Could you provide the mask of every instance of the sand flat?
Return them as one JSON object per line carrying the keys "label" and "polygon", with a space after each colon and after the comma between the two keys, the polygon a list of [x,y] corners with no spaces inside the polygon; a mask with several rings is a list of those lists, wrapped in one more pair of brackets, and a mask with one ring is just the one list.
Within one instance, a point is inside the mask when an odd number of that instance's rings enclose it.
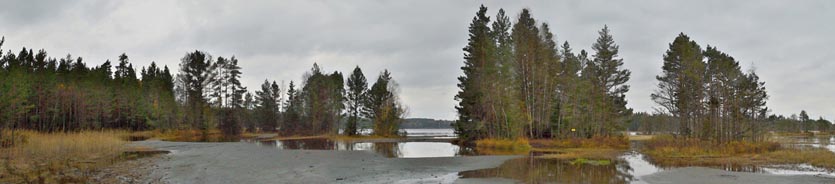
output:
{"label": "sand flat", "polygon": [[368,151],[299,150],[284,150],[248,143],[198,143],[151,141],[134,142],[134,144],[171,151],[172,153],[156,161],[157,168],[148,176],[164,183],[451,183],[457,181],[457,172],[469,170],[497,167],[506,160],[519,156],[478,156],[431,158],[390,158]]}

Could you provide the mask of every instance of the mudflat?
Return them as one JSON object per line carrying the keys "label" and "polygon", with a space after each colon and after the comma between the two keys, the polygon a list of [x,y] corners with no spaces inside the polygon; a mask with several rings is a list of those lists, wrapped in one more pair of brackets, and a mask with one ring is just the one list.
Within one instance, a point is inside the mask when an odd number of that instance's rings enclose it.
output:
{"label": "mudflat", "polygon": [[645,183],[670,184],[704,184],[708,183],[713,184],[798,184],[835,183],[835,178],[822,176],[804,175],[776,175],[759,173],[739,172],[734,172],[716,169],[701,167],[684,167],[663,171],[650,175],[642,177]]}
{"label": "mudflat", "polygon": [[[172,153],[151,159],[149,169],[136,172],[150,172],[137,182],[144,183],[360,183],[514,183],[519,182],[510,179],[498,178],[473,178],[459,179],[458,172],[464,171],[497,167],[508,160],[520,156],[476,156],[429,158],[391,158],[369,151],[301,150],[285,150],[249,143],[209,143],[153,141],[132,142],[136,146],[141,146],[170,151]],[[835,178],[809,175],[776,175],[757,173],[736,172],[700,167],[685,167],[667,170],[641,177],[632,183],[686,184],[693,183],[711,183],[718,184],[729,183],[774,184],[809,183],[835,183]]]}
{"label": "mudflat", "polygon": [[461,171],[497,167],[505,161],[519,156],[480,156],[429,158],[388,158],[372,152],[364,151],[302,150],[284,150],[248,143],[201,143],[150,141],[133,142],[133,144],[172,152],[155,160],[153,169],[146,180],[167,183],[454,183],[458,178],[457,173]]}

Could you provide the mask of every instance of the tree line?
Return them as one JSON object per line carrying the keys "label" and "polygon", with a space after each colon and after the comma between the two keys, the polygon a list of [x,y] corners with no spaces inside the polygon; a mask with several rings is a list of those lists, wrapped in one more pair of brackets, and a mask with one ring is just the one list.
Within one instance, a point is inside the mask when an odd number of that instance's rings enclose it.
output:
{"label": "tree line", "polygon": [[141,68],[137,78],[137,72],[124,53],[117,58],[118,64],[114,67],[109,59],[99,66],[87,66],[81,57],[74,57],[70,55],[60,58],[49,57],[45,50],[34,51],[25,47],[16,54],[11,51],[0,51],[0,110],[0,129],[9,128],[21,128],[49,132],[85,129],[104,129],[115,128],[141,130],[153,127],[169,127],[175,121],[177,110],[172,89],[174,85],[171,71],[166,66],[160,67],[152,62],[150,66]]}
{"label": "tree line", "polygon": [[486,14],[488,9],[482,5],[470,24],[468,44],[464,48],[464,75],[458,78],[460,90],[454,98],[459,102],[456,107],[458,118],[455,123],[455,129],[461,139],[468,140],[487,138],[513,139],[518,137],[539,138],[555,138],[609,136],[615,135],[625,127],[624,123],[631,111],[626,106],[625,93],[630,89],[626,82],[630,79],[631,72],[623,67],[623,59],[618,56],[618,47],[607,25],[598,32],[599,37],[592,46],[592,54],[582,50],[578,53],[574,52],[567,41],[560,46],[547,23],[537,23],[528,9],[523,9],[514,24],[501,8],[493,21]]}
{"label": "tree line", "polygon": [[108,129],[147,130],[151,129],[172,130],[193,129],[205,132],[218,127],[225,135],[237,135],[243,131],[277,131],[287,135],[307,135],[329,133],[337,133],[341,121],[355,122],[344,128],[344,134],[357,135],[356,121],[369,120],[374,123],[374,133],[384,136],[396,136],[407,109],[399,100],[397,84],[387,70],[383,71],[370,88],[360,68],[356,67],[347,80],[347,87],[341,72],[326,73],[316,64],[304,75],[300,88],[292,81],[285,91],[274,81],[266,81],[253,93],[240,83],[242,73],[236,57],[214,57],[203,51],[190,52],[181,58],[179,73],[173,74],[167,66],[159,66],[154,62],[140,69],[138,73],[125,53],[117,57],[118,64],[114,67],[109,59],[99,66],[88,66],[81,57],[68,56],[60,58],[49,57],[45,50],[34,51],[25,47],[17,53],[2,50],[3,38],[0,42],[0,117],[0,129],[28,129],[47,132]]}
{"label": "tree line", "polygon": [[680,33],[669,46],[663,57],[662,74],[657,76],[658,88],[650,97],[661,106],[652,114],[641,112],[633,114],[629,119],[629,129],[649,134],[658,133],[670,133],[690,138],[695,138],[722,143],[733,141],[763,141],[767,132],[831,132],[832,123],[822,117],[814,121],[804,110],[798,115],[794,114],[788,117],[769,113],[766,103],[769,97],[765,87],[765,82],[760,81],[759,77],[754,70],[743,72],[737,60],[728,54],[721,51],[716,47],[708,46],[704,49],[684,33]]}
{"label": "tree line", "polygon": [[682,32],[673,41],[664,55],[663,60],[662,74],[656,77],[658,81],[658,88],[651,96],[653,100],[661,106],[660,111],[672,115],[679,125],[676,133],[681,136],[723,142],[744,140],[755,141],[763,140],[765,130],[762,125],[766,117],[768,110],[766,103],[768,96],[763,83],[754,71],[743,72],[740,68],[739,63],[731,56],[722,52],[715,47],[708,46],[704,49]]}
{"label": "tree line", "polygon": [[823,133],[831,133],[835,131],[835,127],[833,127],[832,122],[821,117],[817,119],[812,119],[805,110],[801,110],[800,114],[793,114],[788,116],[780,115],[770,115],[766,120],[769,130],[777,132],[791,132],[806,133],[815,131]]}
{"label": "tree line", "polygon": [[[835,130],[831,121],[820,117],[813,119],[804,110],[797,114],[792,114],[788,116],[772,114],[766,118],[756,122],[763,132],[788,133],[833,133]],[[638,132],[642,134],[675,133],[679,132],[679,124],[677,119],[668,114],[655,112],[651,114],[644,112],[635,112],[629,121],[629,130]]]}

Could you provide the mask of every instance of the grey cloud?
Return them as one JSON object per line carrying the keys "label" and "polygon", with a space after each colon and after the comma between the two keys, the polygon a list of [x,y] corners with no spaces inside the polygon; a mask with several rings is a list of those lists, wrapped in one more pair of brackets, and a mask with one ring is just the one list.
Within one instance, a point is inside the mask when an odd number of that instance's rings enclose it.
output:
{"label": "grey cloud", "polygon": [[[187,52],[197,49],[209,52],[216,56],[237,56],[244,70],[244,84],[254,91],[265,78],[280,81],[298,81],[314,62],[318,62],[328,71],[339,70],[347,73],[358,64],[369,78],[373,80],[382,69],[389,69],[400,84],[404,102],[410,106],[410,117],[455,118],[453,98],[463,59],[461,49],[467,42],[467,27],[481,1],[305,1],[299,0],[277,1],[231,1],[221,0],[199,1],[39,1],[5,1],[0,9],[0,33],[7,37],[6,49],[18,49],[22,46],[44,48],[54,56],[70,53],[96,65],[125,51],[136,65],[144,66],[155,60],[176,70],[180,58]],[[589,48],[604,24],[611,28],[627,66],[633,73],[628,106],[640,111],[649,111],[656,105],[648,98],[656,84],[654,77],[660,72],[661,58],[669,43],[680,32],[685,32],[703,46],[715,46],[741,60],[745,70],[754,67],[766,84],[772,97],[768,105],[775,113],[790,114],[805,109],[815,116],[835,117],[835,97],[828,94],[835,90],[831,61],[835,28],[830,19],[835,16],[835,3],[823,0],[797,2],[775,1],[740,2],[736,1],[676,1],[653,0],[635,2],[613,1],[485,1],[491,16],[500,8],[504,8],[513,20],[522,8],[530,8],[538,21],[549,23],[559,42],[568,41],[576,51]]]}

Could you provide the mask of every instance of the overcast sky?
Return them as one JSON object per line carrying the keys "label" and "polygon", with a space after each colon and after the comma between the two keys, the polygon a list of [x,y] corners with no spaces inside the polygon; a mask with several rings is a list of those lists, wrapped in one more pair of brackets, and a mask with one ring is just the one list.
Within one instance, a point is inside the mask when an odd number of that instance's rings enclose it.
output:
{"label": "overcast sky", "polygon": [[296,81],[317,61],[327,72],[337,70],[347,73],[358,64],[371,82],[382,69],[389,69],[400,84],[402,101],[410,107],[409,117],[452,119],[456,117],[454,109],[457,77],[462,74],[459,67],[463,65],[463,48],[467,40],[467,28],[479,5],[485,3],[492,18],[499,8],[504,8],[514,21],[522,8],[530,8],[534,17],[540,22],[549,23],[559,42],[568,41],[576,51],[590,48],[598,30],[607,24],[611,30],[627,68],[632,70],[631,89],[627,94],[628,106],[638,111],[651,111],[656,105],[649,97],[657,83],[654,77],[660,73],[663,54],[678,33],[684,32],[704,47],[712,45],[740,60],[744,70],[755,69],[765,83],[770,96],[768,106],[774,113],[790,115],[804,109],[813,117],[823,116],[829,119],[835,118],[835,43],[835,1],[667,1],[486,1],[330,1],[153,1],[42,1],[24,0],[0,2],[0,34],[7,37],[2,49],[18,51],[22,47],[44,49],[53,57],[62,57],[68,54],[83,57],[86,62],[97,65],[108,59],[115,60],[119,54],[126,52],[134,66],[146,66],[152,61],[168,66],[177,72],[180,59],[187,52],[200,49],[216,56],[237,56],[242,67],[244,84],[254,91],[264,79],[289,82]]}

